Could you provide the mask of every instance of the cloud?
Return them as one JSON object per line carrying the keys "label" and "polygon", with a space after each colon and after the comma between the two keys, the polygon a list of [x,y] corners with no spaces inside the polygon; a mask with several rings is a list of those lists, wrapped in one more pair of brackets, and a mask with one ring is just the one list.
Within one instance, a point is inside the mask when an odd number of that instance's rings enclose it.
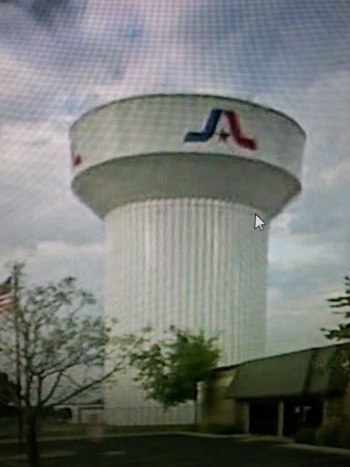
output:
{"label": "cloud", "polygon": [[[273,93],[310,84],[316,77],[330,70],[349,70],[350,56],[349,48],[347,47],[350,12],[348,8],[335,8],[327,2],[311,1],[307,2],[300,0],[291,3],[287,1],[272,2],[268,5],[260,0],[247,2],[243,0],[231,2],[224,0],[213,2],[207,0],[199,3],[193,2],[178,26],[178,40],[183,43],[195,45],[206,53],[214,63],[216,55],[224,48],[227,62],[221,61],[222,73],[226,72],[228,65],[232,64],[231,75],[231,92],[236,92],[235,78],[241,75],[251,93],[269,90]],[[216,75],[220,74],[220,70],[216,70]]]}
{"label": "cloud", "polygon": [[307,347],[330,344],[321,332],[321,328],[331,328],[336,326],[342,318],[333,314],[326,299],[342,295],[344,291],[343,280],[348,262],[341,255],[325,249],[322,245],[303,243],[301,237],[287,236],[279,239],[279,248],[276,248],[277,240],[271,239],[274,249],[274,254],[270,255],[268,289],[268,353],[272,354],[285,352]]}
{"label": "cloud", "polygon": [[82,0],[80,2],[69,0],[54,0],[56,1],[48,0],[17,0],[19,5],[23,5],[25,9],[39,21],[50,24],[50,26],[57,17],[57,16],[64,17],[65,20],[70,19],[78,12],[85,7],[86,2]]}
{"label": "cloud", "polygon": [[0,93],[0,124],[12,120],[28,120],[30,121],[46,119],[50,113],[52,100],[57,88],[57,83],[53,84],[50,79],[44,79],[48,72],[44,72],[38,81],[36,66],[31,62],[30,58],[24,59],[17,57],[9,50],[0,48],[0,78],[1,82]]}
{"label": "cloud", "polygon": [[[28,267],[31,272],[31,281],[36,276],[42,280],[46,271],[46,276],[45,280],[59,280],[63,277],[70,275],[78,277],[80,282],[84,284],[88,287],[91,287],[101,295],[103,283],[95,279],[103,274],[104,262],[104,247],[103,242],[78,245],[69,244],[62,241],[45,241],[37,244],[34,252],[28,258]],[[56,264],[53,272],[51,264]]]}
{"label": "cloud", "polygon": [[303,190],[300,196],[285,212],[281,217],[288,216],[287,235],[300,235],[301,242],[309,244],[314,243],[332,248],[345,247],[347,240],[346,226],[350,221],[350,212],[346,208],[346,201],[350,195],[350,189],[348,181],[350,134],[348,130],[348,122],[350,118],[350,110],[347,104],[347,95],[350,88],[350,72],[341,71],[321,76],[308,87],[301,89],[293,90],[288,97],[279,94],[258,96],[258,100],[268,105],[277,106],[296,118],[306,130],[307,142],[303,168],[302,180]]}
{"label": "cloud", "polygon": [[[2,197],[0,212],[2,220],[2,227],[0,231],[0,251],[5,252],[17,247],[34,248],[37,242],[48,240],[63,241],[78,245],[100,240],[102,236],[102,223],[86,208],[79,203],[73,196],[70,189],[70,181],[71,177],[68,132],[54,123],[38,124],[18,122],[8,124],[2,128],[0,143],[0,148],[2,156],[2,169],[0,175],[0,186]],[[90,222],[89,229],[84,225]]]}
{"label": "cloud", "polygon": [[34,286],[44,284],[51,282],[57,282],[68,276],[77,277],[78,285],[93,293],[97,301],[95,309],[95,313],[101,313],[103,304],[103,282],[99,279],[103,277],[104,269],[104,247],[103,242],[80,245],[69,244],[62,241],[45,241],[41,242],[37,242],[35,247],[31,249],[23,247],[18,247],[9,251],[2,253],[2,261],[0,267],[0,274],[4,281],[9,271],[8,265],[15,261],[25,262],[25,271],[24,269],[26,283],[30,286]]}
{"label": "cloud", "polygon": [[[102,96],[98,95],[89,105],[104,102],[104,96],[112,94],[114,98],[127,95],[154,92],[212,92],[250,98],[263,89],[270,88],[276,89],[313,79],[316,74],[331,66],[336,69],[350,63],[346,38],[346,11],[325,5],[320,12],[313,3],[299,2],[292,15],[287,1],[280,2],[279,7],[268,7],[262,2],[230,2],[219,0],[215,3],[201,0],[172,2],[143,0],[104,2],[69,0],[52,1],[46,0],[14,1],[1,4],[0,35],[0,52],[5,54],[1,61],[5,66],[0,73],[6,76],[6,68],[12,70],[3,89],[10,89],[14,86],[23,89],[17,101],[13,93],[0,99],[0,111],[4,119],[46,119],[57,114],[56,101],[71,103],[73,94],[76,102],[87,102],[86,95],[96,95],[96,87],[102,88]],[[327,24],[337,24],[336,33],[332,30],[322,35],[322,28]],[[321,48],[318,43],[326,37],[328,41]],[[305,49],[305,43],[312,51],[312,57]],[[67,111],[63,104],[59,110]],[[332,52],[341,49],[343,54]]]}
{"label": "cloud", "polygon": [[[19,248],[16,250],[18,258],[22,257],[22,260],[28,261],[29,267],[35,275],[39,270],[42,275],[42,267],[45,262],[46,270],[48,275],[47,280],[51,280],[53,276],[62,277],[57,273],[57,269],[54,271],[50,270],[50,263],[59,261],[62,265],[62,270],[65,270],[65,274],[69,274],[69,270],[73,267],[72,274],[74,270],[82,270],[81,262],[94,262],[99,263],[99,267],[101,266],[104,253],[104,246],[102,242],[77,245],[67,243],[63,241],[47,241],[37,242],[35,249],[31,250],[23,248]],[[86,268],[85,276],[92,273],[93,269]],[[12,258],[8,258],[10,262]]]}
{"label": "cloud", "polygon": [[349,171],[350,167],[348,150],[350,143],[348,128],[350,112],[346,99],[350,85],[350,72],[339,71],[321,76],[308,86],[302,89],[294,89],[289,96],[277,94],[258,96],[259,101],[283,109],[302,123],[308,138],[304,162],[302,181],[303,189],[301,195],[273,222],[270,232],[269,259],[269,352],[279,352],[290,338],[290,348],[297,342],[299,346],[318,345],[326,343],[319,329],[323,326],[333,326],[337,320],[329,310],[325,299],[342,294],[343,278],[349,271],[350,258],[349,239],[350,212],[347,207],[350,196]]}
{"label": "cloud", "polygon": [[39,22],[47,25],[52,26],[56,20],[60,20],[71,21],[79,13],[85,9],[86,4],[85,0],[31,0],[3,0],[2,3],[10,4],[17,7],[34,18]]}
{"label": "cloud", "polygon": [[[76,93],[76,88],[90,83],[103,84],[114,82],[121,76],[128,60],[128,56],[132,49],[137,38],[135,32],[138,26],[137,20],[128,15],[126,8],[119,10],[119,16],[114,22],[108,21],[108,9],[104,8],[104,20],[92,23],[91,8],[85,14],[85,8],[81,11],[74,5],[78,2],[61,2],[59,7],[48,6],[56,2],[35,2],[24,11],[0,4],[1,11],[0,22],[0,78],[2,83],[0,101],[2,120],[14,119],[43,120],[57,116],[57,109],[54,105],[57,99],[69,99],[71,94]],[[46,27],[42,20],[38,22],[33,19],[32,8],[40,4],[43,17],[56,17],[53,27]],[[86,96],[84,91],[79,100],[86,101]],[[71,9],[77,10],[72,19]],[[85,25],[90,19],[90,29]],[[16,89],[21,90],[17,95]]]}

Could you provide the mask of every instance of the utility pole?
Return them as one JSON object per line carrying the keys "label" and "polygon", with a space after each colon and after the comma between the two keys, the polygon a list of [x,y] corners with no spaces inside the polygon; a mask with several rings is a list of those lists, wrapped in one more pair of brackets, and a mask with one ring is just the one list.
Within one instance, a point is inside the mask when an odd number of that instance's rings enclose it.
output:
{"label": "utility pole", "polygon": [[21,367],[20,344],[20,340],[19,317],[20,310],[19,289],[20,291],[19,278],[20,278],[22,265],[18,263],[14,263],[12,270],[12,282],[13,304],[14,317],[15,339],[15,355],[16,377],[16,392],[18,415],[18,446],[21,451],[24,445],[24,429],[23,418],[22,401],[21,378]]}

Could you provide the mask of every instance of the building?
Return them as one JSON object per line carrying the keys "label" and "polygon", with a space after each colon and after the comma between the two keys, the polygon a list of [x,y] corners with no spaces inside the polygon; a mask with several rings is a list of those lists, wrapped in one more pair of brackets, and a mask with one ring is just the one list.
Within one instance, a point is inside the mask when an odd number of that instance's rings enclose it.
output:
{"label": "building", "polygon": [[202,388],[202,423],[230,427],[238,432],[284,436],[292,436],[303,426],[317,427],[333,419],[350,419],[350,396],[348,378],[339,368],[331,364],[343,348],[343,344],[309,349],[250,361],[237,365],[216,369],[213,374],[213,380]]}
{"label": "building", "polygon": [[[301,189],[299,178],[305,135],[300,126],[286,115],[250,102],[214,96],[190,95],[149,95],[120,100],[92,110],[74,124],[70,132],[73,167],[72,189],[76,195],[106,223],[105,316],[118,317],[120,333],[134,332],[149,324],[159,334],[171,324],[196,331],[203,328],[208,335],[219,332],[222,352],[221,365],[236,363],[263,355],[265,351],[266,309],[266,272],[269,223]],[[112,423],[158,423],[164,416],[155,405],[149,410],[150,404],[132,382],[130,374],[118,379],[117,387],[105,387],[105,403]],[[184,422],[189,410],[185,407],[175,412],[169,411],[164,420]],[[266,223],[257,229],[255,223],[256,215]]]}

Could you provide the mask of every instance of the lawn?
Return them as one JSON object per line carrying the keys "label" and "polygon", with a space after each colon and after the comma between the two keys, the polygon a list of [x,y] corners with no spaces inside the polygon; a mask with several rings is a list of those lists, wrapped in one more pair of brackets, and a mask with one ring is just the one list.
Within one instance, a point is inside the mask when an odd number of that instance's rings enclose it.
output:
{"label": "lawn", "polygon": [[[108,426],[104,427],[104,433],[108,435],[117,434],[156,432],[194,431],[194,427],[190,425],[165,425],[159,426],[153,425],[155,426]],[[39,431],[39,437],[46,438],[46,437],[67,436],[85,436],[87,428],[86,424],[71,424],[43,424]],[[17,438],[17,427],[15,423],[11,422],[9,423],[0,425],[0,440],[11,439]]]}

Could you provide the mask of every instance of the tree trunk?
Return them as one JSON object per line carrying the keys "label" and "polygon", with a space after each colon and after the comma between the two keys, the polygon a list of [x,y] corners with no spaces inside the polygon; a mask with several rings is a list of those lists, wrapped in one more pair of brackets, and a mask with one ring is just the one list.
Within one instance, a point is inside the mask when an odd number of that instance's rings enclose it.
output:
{"label": "tree trunk", "polygon": [[35,409],[29,409],[26,418],[26,433],[27,453],[28,465],[31,467],[39,467],[40,463],[39,454],[39,449],[37,437],[37,414]]}
{"label": "tree trunk", "polygon": [[24,425],[23,421],[24,419],[23,408],[21,407],[22,408],[17,408],[17,427],[18,445],[19,451],[22,452],[24,451],[25,442],[24,433]]}
{"label": "tree trunk", "polygon": [[194,408],[194,425],[197,429],[198,423],[198,392],[197,383],[195,383],[193,398]]}

